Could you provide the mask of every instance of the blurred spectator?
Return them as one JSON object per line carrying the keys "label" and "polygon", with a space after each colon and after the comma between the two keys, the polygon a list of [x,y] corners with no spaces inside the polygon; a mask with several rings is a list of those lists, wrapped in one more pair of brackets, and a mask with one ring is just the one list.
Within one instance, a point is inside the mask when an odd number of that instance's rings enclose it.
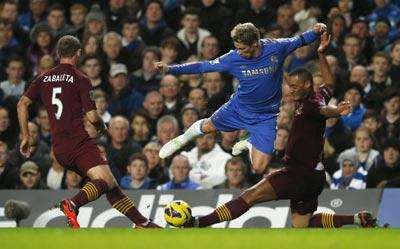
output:
{"label": "blurred spectator", "polygon": [[39,65],[37,69],[37,74],[34,76],[40,75],[46,72],[55,66],[55,61],[54,57],[48,54],[42,56],[39,62]]}
{"label": "blurred spectator", "polygon": [[384,92],[384,108],[382,111],[381,122],[384,133],[386,138],[391,138],[400,139],[400,93],[398,89],[392,88],[387,88]]}
{"label": "blurred spectator", "polygon": [[145,145],[143,149],[143,153],[146,157],[148,161],[149,168],[149,172],[148,176],[152,179],[155,184],[158,185],[162,184],[168,181],[169,179],[169,174],[168,169],[164,164],[164,163],[158,155],[161,148],[161,144],[154,142],[150,142]]}
{"label": "blurred spectator", "polygon": [[346,22],[345,18],[342,14],[338,13],[339,14],[332,15],[328,20],[327,25],[328,31],[331,35],[331,41],[327,50],[326,53],[330,55],[334,55],[336,56],[342,52],[343,38],[344,35],[346,30]]}
{"label": "blurred spectator", "polygon": [[[216,47],[218,50],[218,44],[221,44],[221,51],[226,52],[230,49],[231,45],[230,36],[230,32],[233,26],[234,18],[232,11],[225,7],[217,0],[202,0],[200,11],[200,26],[211,32],[215,37],[216,43]],[[216,55],[208,58],[202,50],[202,57],[208,60],[216,58],[219,52],[217,49]],[[205,43],[205,38],[203,41],[202,48],[207,46],[208,43]],[[217,23],[219,25],[214,25]]]}
{"label": "blurred spectator", "polygon": [[[370,82],[367,69],[361,65],[357,65],[351,70],[350,77],[350,82],[357,83],[362,87],[363,91],[362,100],[363,98],[363,103],[367,109],[373,109],[377,111],[381,110],[382,106],[383,97],[381,92],[376,85]],[[373,67],[378,67],[377,71],[382,71],[383,66],[380,62],[376,62],[376,59]]]}
{"label": "blurred spectator", "polygon": [[4,141],[7,144],[8,148],[14,148],[16,141],[17,143],[18,135],[17,130],[12,127],[9,115],[9,110],[2,106],[0,106],[0,141]]}
{"label": "blurred spectator", "polygon": [[40,106],[38,110],[37,118],[36,119],[36,123],[38,124],[39,128],[39,138],[40,140],[45,142],[50,148],[51,144],[51,136],[50,123],[47,110],[46,110],[44,106]]}
{"label": "blurred spectator", "polygon": [[346,116],[344,116],[340,117],[344,125],[353,130],[357,129],[361,125],[362,119],[363,116],[366,111],[366,110],[362,103],[363,90],[361,86],[355,83],[351,83],[353,84],[349,84],[343,98],[344,101],[349,101],[352,107],[352,113]]}
{"label": "blurred spectator", "polygon": [[110,141],[106,149],[107,153],[108,159],[114,163],[116,168],[119,169],[119,172],[122,176],[126,174],[126,168],[130,155],[136,152],[140,152],[142,150],[138,144],[132,142],[128,139],[129,125],[129,121],[125,117],[116,115],[112,118],[109,124],[109,129]]}
{"label": "blurred spectator", "polygon": [[50,55],[55,58],[56,57],[55,44],[55,40],[53,36],[53,33],[50,27],[45,23],[40,23],[35,25],[30,33],[30,37],[31,45],[29,45],[27,53],[30,62],[33,67],[31,71],[35,76],[38,72],[38,68],[40,63],[41,58],[45,55]]}
{"label": "blurred spectator", "polygon": [[176,155],[172,160],[170,167],[172,178],[172,180],[163,184],[158,186],[156,190],[162,190],[185,189],[192,189],[190,190],[200,189],[201,187],[200,185],[192,181],[189,177],[189,172],[191,168],[187,157],[182,155]]}
{"label": "blurred spectator", "polygon": [[378,162],[376,166],[371,169],[368,174],[368,179],[367,186],[370,188],[389,188],[400,187],[400,145],[399,140],[390,139],[384,142],[383,149],[383,155],[382,159]]}
{"label": "blurred spectator", "polygon": [[91,7],[85,18],[85,24],[83,34],[83,38],[84,40],[88,38],[89,36],[93,36],[99,39],[103,38],[107,31],[106,18],[100,8],[101,7],[96,4],[95,4],[91,6]]}
{"label": "blurred spectator", "polygon": [[358,159],[356,155],[351,153],[346,153],[341,156],[340,163],[340,169],[334,173],[332,177],[332,181],[330,187],[332,189],[365,189],[367,182],[367,172],[362,167],[358,167]]}
{"label": "blurred spectator", "polygon": [[150,46],[158,46],[163,39],[169,36],[174,36],[174,31],[169,27],[168,27],[164,19],[163,13],[164,9],[162,3],[157,0],[149,0],[146,4],[144,8],[143,15],[140,20],[141,36],[146,44]]}
{"label": "blurred spectator", "polygon": [[62,182],[65,176],[65,170],[63,166],[58,162],[54,155],[53,149],[51,149],[50,154],[52,161],[52,163],[46,177],[46,185],[51,189],[57,190],[61,189],[62,185]]}
{"label": "blurred spectator", "polygon": [[294,17],[295,22],[298,24],[300,33],[301,32],[305,32],[306,31],[315,24],[317,23],[317,17],[319,14],[320,10],[316,7],[310,8],[307,3],[307,0],[291,0],[291,6],[295,14]]}
{"label": "blurred spectator", "polygon": [[18,23],[21,28],[26,32],[29,32],[37,23],[42,22],[46,20],[46,10],[48,1],[46,0],[29,0],[29,11],[20,15],[18,18]]}
{"label": "blurred spectator", "polygon": [[229,98],[229,95],[225,89],[225,82],[220,72],[211,72],[203,74],[203,80],[202,87],[206,90],[208,98],[209,98],[208,101],[207,106],[208,112],[214,112],[220,108]]}
{"label": "blurred spectator", "polygon": [[0,189],[13,189],[15,188],[19,178],[18,173],[18,167],[15,166],[10,164],[9,160],[8,147],[6,143],[2,141],[0,141]]}
{"label": "blurred spectator", "polygon": [[120,63],[124,64],[126,67],[128,59],[128,55],[123,51],[122,43],[122,39],[121,35],[116,32],[112,31],[107,33],[106,33],[103,38],[103,50],[105,57],[103,60],[103,66],[106,70],[110,67],[115,64]]}
{"label": "blurred spectator", "polygon": [[156,132],[158,119],[162,116],[164,109],[163,98],[161,94],[159,92],[155,91],[151,91],[147,93],[143,102],[143,106],[144,110],[148,115],[150,119],[150,127],[151,129],[149,134],[154,135]]}
{"label": "blurred spectator", "polygon": [[[181,91],[183,96],[186,97],[188,97],[190,91],[195,88],[199,88],[202,82],[202,75],[200,74],[190,74],[188,75],[182,75],[179,77],[180,81],[182,81]],[[200,58],[197,56],[190,56],[185,62],[185,63],[189,63],[196,62],[200,61]]]}
{"label": "blurred spectator", "polygon": [[169,74],[167,74],[162,77],[160,84],[160,92],[163,97],[164,103],[164,114],[170,114],[176,116],[174,117],[178,117],[179,114],[181,109],[185,103],[185,101],[180,95],[180,83],[175,75]]}
{"label": "blurred spectator", "polygon": [[390,40],[389,36],[389,32],[391,27],[390,22],[386,17],[382,17],[377,20],[377,21],[374,28],[373,37],[372,36],[373,41],[374,51],[378,52],[382,52],[389,53],[392,40]]}
{"label": "blurred spectator", "polygon": [[275,23],[276,24],[272,24],[266,31],[264,35],[264,38],[270,38],[275,39],[282,38],[283,36],[283,29],[280,25]]}
{"label": "blurred spectator", "polygon": [[233,157],[226,162],[225,167],[225,174],[226,178],[225,182],[221,184],[214,187],[214,188],[219,189],[244,189],[248,187],[248,185],[246,181],[246,173],[247,169],[245,164],[241,158],[239,157]]}
{"label": "blurred spectator", "polygon": [[187,104],[181,109],[180,119],[181,131],[184,132],[195,122],[198,120],[199,120],[200,116],[199,111],[191,104]]}
{"label": "blurred spectator", "polygon": [[[45,142],[40,140],[39,135],[39,129],[38,125],[32,122],[28,122],[28,129],[30,137],[29,138],[29,143],[32,149],[31,155],[28,160],[36,163],[40,168],[41,173],[46,176],[51,164],[50,152],[50,148]],[[10,152],[10,161],[14,166],[20,166],[27,159],[20,153],[19,142]]]}
{"label": "blurred spectator", "polygon": [[121,178],[121,187],[124,189],[131,189],[138,190],[151,189],[155,188],[154,183],[148,176],[149,168],[147,159],[144,155],[139,153],[134,153],[136,154],[131,155],[128,162],[127,169],[128,175]]}
{"label": "blurred spectator", "polygon": [[393,84],[391,78],[389,77],[390,67],[390,60],[388,56],[385,53],[381,52],[376,52],[372,58],[372,69],[373,71],[371,77],[371,83],[377,87],[378,89],[382,91]]}
{"label": "blurred spectator", "polygon": [[63,5],[59,3],[56,2],[51,5],[48,10],[47,23],[51,29],[56,41],[60,38],[65,35],[74,35],[74,28],[68,24],[67,23],[66,15],[66,11]]}
{"label": "blurred spectator", "polygon": [[80,68],[86,75],[89,79],[91,83],[93,90],[101,90],[106,91],[107,89],[107,85],[105,81],[103,79],[101,74],[102,70],[102,61],[100,57],[96,54],[85,54],[85,55],[81,57],[81,59],[80,64],[81,64]]}
{"label": "blurred spectator", "polygon": [[144,146],[149,142],[150,138],[150,123],[148,115],[145,112],[141,111],[137,111],[132,114],[131,123],[131,127],[130,125],[131,131],[131,137],[133,141],[139,144],[143,147]]}
{"label": "blurred spectator", "polygon": [[300,67],[304,67],[304,65],[311,61],[314,58],[315,54],[313,50],[311,45],[306,45],[298,48],[286,58],[285,63],[285,71],[290,72],[291,72]]}
{"label": "blurred spectator", "polygon": [[102,117],[103,122],[107,125],[110,121],[112,117],[110,113],[107,110],[108,106],[106,93],[101,90],[98,89],[93,91],[93,97],[95,101],[96,105],[97,111],[100,117]]}
{"label": "blurred spectator", "polygon": [[31,161],[26,161],[21,165],[20,170],[20,182],[18,186],[15,188],[20,189],[30,190],[37,189],[47,189],[47,188],[43,183],[41,180],[41,174],[40,170],[38,166],[35,162]]}
{"label": "blurred spectator", "polygon": [[369,129],[372,134],[373,138],[373,148],[379,150],[381,150],[383,141],[385,140],[384,133],[381,126],[381,123],[379,115],[376,111],[370,110],[369,110],[363,115],[362,127]]}
{"label": "blurred spectator", "polygon": [[142,94],[145,95],[150,91],[158,91],[160,87],[160,81],[162,76],[154,66],[154,63],[161,59],[160,50],[156,47],[147,47],[143,50],[142,57],[142,66],[139,70],[134,71],[130,78],[130,85]]}
{"label": "blurred spectator", "polygon": [[192,168],[190,172],[190,179],[195,182],[199,184],[206,189],[210,189],[217,185],[221,184],[226,179],[224,171],[224,166],[227,160],[233,156],[223,151],[219,145],[216,142],[215,134],[210,133],[196,139],[196,147],[189,151],[185,151],[181,154],[187,157]]}
{"label": "blurred spectator", "polygon": [[165,115],[160,118],[157,123],[157,139],[160,144],[163,145],[165,144],[174,138],[179,135],[179,129],[177,120],[174,116],[170,115]]}
{"label": "blurred spectator", "polygon": [[123,19],[130,15],[129,10],[126,6],[126,1],[124,0],[109,0],[108,3],[108,8],[105,9],[105,13],[107,18],[107,24],[108,30],[118,32],[121,30],[122,26]]}
{"label": "blurred spectator", "polygon": [[299,29],[297,24],[294,19],[294,12],[290,5],[288,4],[284,4],[279,7],[277,11],[276,23],[283,28],[283,37],[292,37],[298,30]]}
{"label": "blurred spectator", "polygon": [[339,163],[343,161],[343,157],[348,155],[352,155],[356,156],[358,164],[356,168],[362,167],[365,171],[369,171],[372,166],[373,166],[374,162],[379,154],[378,150],[372,149],[373,141],[372,134],[369,129],[361,127],[355,131],[354,141],[355,147],[351,148],[344,151],[339,155],[338,160]]}
{"label": "blurred spectator", "polygon": [[141,59],[142,53],[145,47],[145,45],[142,39],[139,34],[139,20],[132,18],[126,18],[122,23],[122,31],[121,29],[122,36],[122,44],[124,51],[128,53],[129,57],[127,66],[129,73],[139,69],[141,66],[142,61]]}
{"label": "blurred spectator", "polygon": [[274,144],[274,150],[271,156],[270,165],[271,163],[271,168],[279,169],[279,168],[283,167],[283,158],[287,143],[290,131],[290,128],[286,125],[278,125],[277,129],[276,138]]}
{"label": "blurred spectator", "polygon": [[190,90],[188,97],[189,103],[190,103],[199,111],[201,119],[202,118],[209,116],[210,112],[207,108],[208,102],[207,93],[205,89],[199,88],[194,88]]}
{"label": "blurred spectator", "polygon": [[268,28],[270,24],[274,23],[276,16],[276,10],[270,6],[267,6],[266,0],[249,0],[249,7],[239,9],[236,14],[235,24],[250,22],[254,24],[258,28],[260,29],[261,33],[265,32]]}
{"label": "blurred spectator", "polygon": [[4,98],[8,97],[9,96],[14,96],[18,98],[22,95],[23,95],[25,87],[26,82],[23,78],[25,68],[23,59],[19,57],[12,57],[7,60],[6,69],[7,76],[7,80],[0,82],[0,87],[4,94]]}
{"label": "blurred spectator", "polygon": [[232,152],[232,149],[235,143],[238,141],[239,137],[239,130],[235,131],[227,132],[221,131],[221,140],[218,144],[220,145],[221,149],[229,154],[233,153]]}
{"label": "blurred spectator", "polygon": [[388,18],[391,27],[393,27],[391,31],[391,35],[394,36],[398,34],[398,32],[396,26],[400,20],[400,10],[398,6],[393,4],[391,4],[391,0],[374,0],[374,1],[376,8],[372,10],[372,11],[367,17],[368,22],[369,20],[369,24],[370,30],[373,30],[379,18],[384,17]]}
{"label": "blurred spectator", "polygon": [[342,48],[343,50],[343,54],[338,57],[339,62],[339,66],[341,69],[342,73],[341,77],[343,81],[347,81],[348,80],[348,76],[351,70],[357,65],[362,65],[366,66],[367,62],[366,58],[364,56],[361,52],[362,52],[361,43],[361,39],[355,34],[349,33],[347,34],[346,34],[344,38],[344,42]]}
{"label": "blurred spectator", "polygon": [[185,10],[182,20],[182,26],[184,27],[177,32],[177,37],[180,41],[182,45],[179,52],[182,59],[187,59],[191,55],[198,55],[200,52],[202,42],[205,37],[211,34],[208,30],[199,27],[200,25],[200,14],[198,10],[194,8],[189,7],[189,8]]}
{"label": "blurred spectator", "polygon": [[[369,24],[366,18],[365,18],[361,16],[354,20],[351,26],[350,33],[354,33],[354,34],[358,35],[361,40],[361,44],[362,52],[367,58],[368,62],[370,62],[370,60],[374,52],[374,48],[371,34],[370,33],[368,27]],[[363,4],[365,4],[365,1],[363,1]]]}
{"label": "blurred spectator", "polygon": [[136,111],[142,106],[143,100],[143,95],[136,91],[136,89],[130,89],[128,85],[127,70],[126,65],[118,63],[111,66],[110,70],[110,74],[109,80],[111,87],[111,92],[108,97],[108,110],[112,116],[117,115],[122,115],[126,117],[130,117],[131,113]]}
{"label": "blurred spectator", "polygon": [[219,43],[216,37],[212,35],[209,35],[204,38],[201,44],[201,47],[199,55],[200,56],[202,60],[212,60],[218,57],[220,51],[219,47]]}
{"label": "blurred spectator", "polygon": [[394,42],[391,47],[391,64],[390,77],[392,81],[392,84],[399,89],[400,89],[400,40],[398,40]]}
{"label": "blurred spectator", "polygon": [[75,3],[71,5],[70,10],[70,22],[75,30],[74,32],[79,39],[80,41],[83,37],[83,35],[85,23],[85,17],[88,11],[85,5],[84,5],[80,3]]}
{"label": "blurred spectator", "polygon": [[71,170],[67,170],[65,174],[65,181],[62,186],[62,189],[69,190],[73,190],[80,189],[82,184],[82,177],[78,174],[75,172]]}
{"label": "blurred spectator", "polygon": [[96,54],[98,55],[102,53],[102,39],[101,39],[98,37],[93,35],[89,35],[84,38],[82,42],[82,54],[85,55],[92,54]]}
{"label": "blurred spectator", "polygon": [[177,63],[177,62],[181,60],[182,59],[178,58],[179,53],[178,52],[180,44],[178,39],[174,37],[167,37],[161,42],[160,46],[161,60],[169,65],[172,65]]}

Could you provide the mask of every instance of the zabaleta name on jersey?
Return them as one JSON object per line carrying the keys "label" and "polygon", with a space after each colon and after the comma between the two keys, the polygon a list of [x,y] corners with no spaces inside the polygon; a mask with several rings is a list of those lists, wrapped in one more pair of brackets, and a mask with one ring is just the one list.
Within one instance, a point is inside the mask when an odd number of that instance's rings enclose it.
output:
{"label": "zabaleta name on jersey", "polygon": [[65,82],[74,83],[74,77],[72,75],[68,74],[56,74],[54,75],[48,75],[44,76],[43,82]]}

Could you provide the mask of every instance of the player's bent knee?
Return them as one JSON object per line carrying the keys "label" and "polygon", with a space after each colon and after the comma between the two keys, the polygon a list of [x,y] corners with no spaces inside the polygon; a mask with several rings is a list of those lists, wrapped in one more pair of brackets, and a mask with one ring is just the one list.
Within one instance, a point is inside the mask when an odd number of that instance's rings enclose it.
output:
{"label": "player's bent knee", "polygon": [[206,118],[208,119],[205,119],[203,123],[201,128],[204,133],[208,133],[217,131],[216,130],[216,127],[214,125],[211,121],[211,118]]}

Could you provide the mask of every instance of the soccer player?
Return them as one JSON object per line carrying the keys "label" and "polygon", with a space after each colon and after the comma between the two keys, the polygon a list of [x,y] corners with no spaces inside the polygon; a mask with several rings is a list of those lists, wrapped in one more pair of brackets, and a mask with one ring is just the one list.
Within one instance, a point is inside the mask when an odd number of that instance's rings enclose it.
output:
{"label": "soccer player", "polygon": [[159,227],[141,215],[132,202],[120,189],[105,160],[101,157],[100,152],[94,141],[85,130],[83,121],[84,115],[95,126],[99,135],[106,134],[107,130],[101,118],[96,111],[96,106],[91,93],[92,87],[89,79],[75,67],[81,54],[81,45],[78,39],[72,36],[63,36],[57,43],[57,53],[60,59],[60,64],[37,78],[30,86],[26,92],[21,98],[17,106],[19,122],[22,134],[22,140],[20,146],[20,151],[25,157],[29,157],[32,151],[28,129],[28,106],[40,97],[49,115],[52,141],[55,156],[58,162],[66,168],[75,171],[83,177],[87,176],[89,180],[83,188],[71,199],[65,199],[58,205],[67,218],[68,225],[73,228],[80,228],[77,218],[79,207],[97,199],[105,193],[110,204],[116,209],[128,217],[138,227]]}
{"label": "soccer player", "polygon": [[196,74],[215,71],[220,72],[228,72],[240,81],[239,88],[229,101],[216,111],[210,118],[198,120],[183,134],[170,141],[162,147],[159,154],[161,158],[165,158],[173,154],[194,138],[202,134],[218,131],[232,131],[242,129],[248,130],[251,134],[248,142],[252,145],[251,156],[253,169],[258,173],[264,173],[270,160],[276,133],[276,121],[282,96],[281,88],[283,73],[282,67],[286,56],[296,49],[313,41],[326,30],[326,25],[321,23],[314,24],[313,29],[293,38],[283,39],[260,39],[260,31],[251,23],[237,24],[230,33],[236,49],[214,60],[170,66],[163,62],[154,63],[156,68],[166,73],[177,74]]}
{"label": "soccer player", "polygon": [[258,203],[289,198],[292,217],[292,226],[297,228],[306,227],[338,227],[348,224],[356,224],[366,227],[376,226],[376,219],[368,212],[360,212],[354,215],[340,215],[324,213],[313,215],[318,205],[318,197],[323,189],[325,181],[325,172],[323,167],[318,164],[321,160],[323,147],[325,124],[327,118],[343,116],[351,113],[351,105],[347,102],[341,102],[336,106],[331,106],[327,104],[332,95],[335,80],[327,63],[324,53],[329,44],[328,34],[324,32],[321,37],[321,41],[318,51],[319,60],[321,65],[321,71],[324,83],[315,93],[313,89],[313,75],[305,69],[297,69],[289,74],[288,84],[292,95],[296,103],[295,115],[288,140],[284,158],[285,167],[267,176],[254,186],[246,190],[237,198],[219,207],[209,214],[199,218],[193,218],[186,226],[204,227],[217,223],[234,219],[242,215],[252,206]]}

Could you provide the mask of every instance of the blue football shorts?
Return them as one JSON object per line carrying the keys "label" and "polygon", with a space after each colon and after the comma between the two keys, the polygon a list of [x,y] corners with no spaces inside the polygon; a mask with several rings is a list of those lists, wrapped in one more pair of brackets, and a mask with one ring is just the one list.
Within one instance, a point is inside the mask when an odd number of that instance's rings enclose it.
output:
{"label": "blue football shorts", "polygon": [[267,154],[272,154],[274,148],[274,144],[277,128],[276,129],[278,113],[256,113],[247,111],[239,108],[235,101],[230,100],[218,109],[211,117],[211,121],[218,130],[227,132],[242,129],[247,130],[250,134],[249,142],[257,149]]}

